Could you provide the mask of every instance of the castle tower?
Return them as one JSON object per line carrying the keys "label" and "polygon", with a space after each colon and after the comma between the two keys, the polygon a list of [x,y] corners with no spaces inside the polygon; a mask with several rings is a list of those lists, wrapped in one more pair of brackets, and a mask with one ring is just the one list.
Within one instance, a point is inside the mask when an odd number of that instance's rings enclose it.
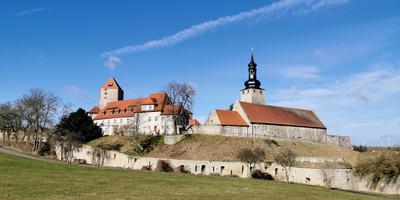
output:
{"label": "castle tower", "polygon": [[106,82],[100,89],[99,102],[99,108],[102,109],[109,103],[111,102],[123,100],[124,93],[123,91],[117,82],[114,78],[112,78]]}
{"label": "castle tower", "polygon": [[245,87],[241,92],[240,101],[245,102],[257,104],[265,104],[264,95],[265,91],[259,86],[261,86],[261,82],[257,79],[257,64],[254,62],[253,49],[252,50],[250,62],[248,65],[248,80],[244,82]]}

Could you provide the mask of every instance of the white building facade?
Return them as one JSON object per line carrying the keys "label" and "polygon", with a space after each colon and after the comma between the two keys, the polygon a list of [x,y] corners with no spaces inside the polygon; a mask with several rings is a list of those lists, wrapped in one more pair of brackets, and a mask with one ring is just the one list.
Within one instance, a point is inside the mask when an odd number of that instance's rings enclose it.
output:
{"label": "white building facade", "polygon": [[133,99],[123,100],[123,90],[113,77],[100,88],[100,94],[99,105],[91,109],[88,113],[97,125],[101,127],[104,135],[129,135],[134,133],[151,134],[175,134],[174,125],[173,110],[177,106],[172,106],[168,97],[164,92],[150,94],[148,97]]}

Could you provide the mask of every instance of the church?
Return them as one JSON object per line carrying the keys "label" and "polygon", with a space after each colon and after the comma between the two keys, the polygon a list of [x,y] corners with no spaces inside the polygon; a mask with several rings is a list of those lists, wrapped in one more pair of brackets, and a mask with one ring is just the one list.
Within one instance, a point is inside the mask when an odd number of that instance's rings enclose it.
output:
{"label": "church", "polygon": [[191,128],[192,133],[199,133],[217,135],[265,138],[277,138],[308,141],[320,143],[336,144],[340,146],[351,147],[350,141],[349,137],[331,135],[327,135],[327,128],[313,110],[284,107],[269,105],[265,104],[266,91],[261,87],[261,83],[257,78],[257,65],[255,62],[253,53],[252,51],[248,69],[248,79],[244,83],[244,88],[240,92],[240,100],[234,103],[231,110],[213,110],[204,125]]}

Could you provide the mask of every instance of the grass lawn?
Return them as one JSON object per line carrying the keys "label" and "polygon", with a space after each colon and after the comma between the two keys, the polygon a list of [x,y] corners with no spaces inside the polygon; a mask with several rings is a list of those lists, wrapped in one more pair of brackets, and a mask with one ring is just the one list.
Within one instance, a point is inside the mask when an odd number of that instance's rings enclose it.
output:
{"label": "grass lawn", "polygon": [[180,174],[159,173],[125,170],[120,170],[78,166],[34,160],[6,155],[0,153],[0,200],[15,199],[135,199],[251,199],[294,199],[298,200],[307,199],[323,200],[338,199],[384,199],[379,197],[325,189],[320,187],[316,187],[294,184],[289,184],[266,181],[225,177],[195,176]]}

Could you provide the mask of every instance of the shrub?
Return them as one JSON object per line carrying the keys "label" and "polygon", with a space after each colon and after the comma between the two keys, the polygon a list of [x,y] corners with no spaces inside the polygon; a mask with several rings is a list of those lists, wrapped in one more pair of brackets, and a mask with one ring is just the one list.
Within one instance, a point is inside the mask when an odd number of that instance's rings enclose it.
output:
{"label": "shrub", "polygon": [[275,179],[268,173],[264,172],[263,172],[260,170],[255,170],[251,173],[251,177],[257,179],[273,180]]}
{"label": "shrub", "polygon": [[143,166],[141,170],[147,171],[151,171],[151,168],[148,166]]}
{"label": "shrub", "polygon": [[54,156],[55,152],[54,149],[52,152],[52,147],[50,143],[48,142],[44,142],[43,144],[38,151],[38,153],[40,156],[51,155],[53,154]]}
{"label": "shrub", "polygon": [[353,146],[353,150],[355,151],[362,152],[367,152],[367,150],[368,150],[366,146],[365,146],[359,145],[361,146]]}
{"label": "shrub", "polygon": [[159,172],[174,172],[173,166],[172,168],[170,164],[168,161],[162,160],[158,160],[154,171]]}
{"label": "shrub", "polygon": [[118,143],[116,143],[112,144],[99,144],[95,146],[104,150],[109,150],[120,151],[120,150],[123,145],[124,144]]}
{"label": "shrub", "polygon": [[274,145],[279,147],[281,145],[277,144],[279,143],[274,140],[269,139],[265,139],[264,142],[270,146],[270,145]]}
{"label": "shrub", "polygon": [[182,165],[178,167],[174,170],[178,173],[182,173],[189,174],[190,172],[190,171],[185,169],[184,166],[182,166]]}
{"label": "shrub", "polygon": [[370,183],[370,186],[374,188],[381,182],[388,184],[397,182],[400,175],[400,152],[386,152],[382,153],[375,157],[362,160],[355,166],[354,170],[354,174],[359,177],[362,178],[366,177]]}
{"label": "shrub", "polygon": [[138,146],[134,150],[140,154],[145,154],[153,150],[155,146],[161,142],[162,138],[160,135],[155,135],[157,136],[148,135],[150,136],[146,136],[143,140],[139,141],[139,142]]}

